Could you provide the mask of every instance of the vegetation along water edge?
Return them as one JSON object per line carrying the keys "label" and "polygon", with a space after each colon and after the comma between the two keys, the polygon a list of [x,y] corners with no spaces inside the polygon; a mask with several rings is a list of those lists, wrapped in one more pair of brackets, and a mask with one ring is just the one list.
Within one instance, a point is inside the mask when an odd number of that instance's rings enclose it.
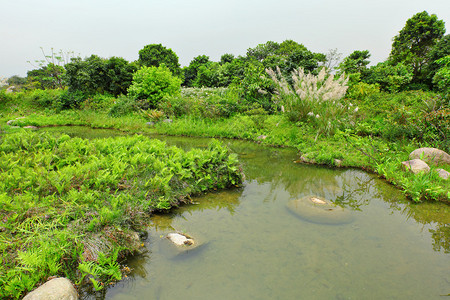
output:
{"label": "vegetation along water edge", "polygon": [[[235,156],[217,142],[212,142],[208,149],[185,152],[148,138],[144,134],[159,134],[244,139],[271,146],[294,147],[299,151],[297,163],[314,163],[337,167],[355,167],[376,173],[401,189],[413,202],[434,201],[450,202],[450,180],[444,178],[450,168],[449,163],[429,164],[429,170],[416,173],[405,170],[404,163],[416,148],[430,147],[450,153],[450,35],[446,35],[444,21],[425,11],[413,15],[394,38],[390,57],[385,61],[369,67],[369,50],[356,50],[342,59],[336,49],[325,53],[316,53],[296,41],[267,42],[248,49],[245,55],[237,56],[225,52],[217,63],[204,54],[194,57],[189,65],[181,68],[174,51],[160,44],[149,44],[139,51],[139,59],[131,63],[120,57],[102,58],[96,55],[65,60],[52,52],[37,69],[29,71],[26,78],[15,76],[0,81],[0,148],[1,184],[0,196],[2,215],[0,230],[2,252],[0,270],[0,297],[17,298],[54,274],[64,275],[79,283],[89,280],[96,289],[123,276],[117,258],[139,249],[139,231],[150,211],[169,209],[173,205],[189,200],[190,195],[213,189],[240,185],[243,176]],[[33,127],[79,125],[97,128],[109,128],[128,132],[131,136],[90,141],[66,136],[33,132]]]}

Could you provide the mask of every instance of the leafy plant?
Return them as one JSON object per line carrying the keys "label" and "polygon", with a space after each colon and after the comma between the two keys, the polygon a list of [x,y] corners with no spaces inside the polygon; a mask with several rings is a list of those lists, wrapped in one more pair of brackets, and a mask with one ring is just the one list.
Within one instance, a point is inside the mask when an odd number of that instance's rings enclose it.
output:
{"label": "leafy plant", "polygon": [[133,82],[128,91],[128,95],[137,100],[145,100],[151,108],[156,108],[157,104],[166,96],[179,94],[180,92],[181,79],[174,77],[169,69],[166,66],[162,65],[158,67],[143,67],[133,74]]}

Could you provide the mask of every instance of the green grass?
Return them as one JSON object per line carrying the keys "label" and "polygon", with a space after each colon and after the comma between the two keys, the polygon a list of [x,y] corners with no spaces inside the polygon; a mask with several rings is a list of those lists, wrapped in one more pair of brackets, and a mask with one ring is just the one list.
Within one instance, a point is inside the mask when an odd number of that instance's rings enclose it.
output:
{"label": "green grass", "polygon": [[89,140],[31,132],[22,129],[17,132],[4,134],[0,143],[0,209],[2,217],[0,224],[0,246],[2,254],[0,260],[0,298],[16,298],[50,276],[59,275],[68,277],[79,283],[83,280],[89,280],[98,288],[112,280],[119,280],[121,276],[120,267],[116,260],[119,256],[139,250],[140,243],[134,231],[142,227],[151,212],[169,209],[181,203],[190,201],[190,196],[210,190],[230,187],[241,184],[242,175],[235,155],[231,154],[217,142],[212,142],[206,150],[195,149],[186,152],[174,147],[168,147],[162,142],[139,135],[105,139]]}

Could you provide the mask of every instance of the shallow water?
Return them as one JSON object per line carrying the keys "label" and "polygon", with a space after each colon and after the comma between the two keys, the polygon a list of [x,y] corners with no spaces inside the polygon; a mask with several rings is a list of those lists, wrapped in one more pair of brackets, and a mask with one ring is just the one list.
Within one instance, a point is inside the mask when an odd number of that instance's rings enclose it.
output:
{"label": "shallow water", "polygon": [[[245,142],[227,140],[229,147],[239,155],[247,179],[241,188],[203,195],[194,199],[197,204],[181,207],[168,214],[153,217],[146,243],[148,251],[143,255],[130,259],[129,266],[134,270],[127,278],[101,293],[85,296],[85,299],[332,299],[445,299],[450,292],[450,208],[441,204],[410,205],[401,192],[375,176],[358,170],[336,170],[293,163],[297,156],[294,150],[269,148]],[[352,214],[353,222],[341,225],[327,225],[302,219],[287,209],[287,202],[308,195],[316,195],[340,204]],[[186,253],[178,253],[171,248],[165,235],[174,231],[186,233],[197,239],[203,245]],[[207,139],[159,137],[167,142],[184,148],[207,146]],[[83,129],[84,137],[92,137],[101,132]],[[79,129],[69,127],[69,134],[76,135]],[[50,131],[62,131],[60,127]]]}

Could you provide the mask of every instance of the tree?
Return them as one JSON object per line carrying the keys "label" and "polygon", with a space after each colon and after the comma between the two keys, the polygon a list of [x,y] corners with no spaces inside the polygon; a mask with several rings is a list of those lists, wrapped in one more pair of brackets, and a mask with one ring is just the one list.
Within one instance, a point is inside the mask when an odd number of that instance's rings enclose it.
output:
{"label": "tree", "polygon": [[264,44],[259,44],[255,47],[253,48],[249,48],[247,51],[247,58],[251,59],[255,59],[261,62],[267,57],[272,55],[276,55],[277,50],[281,47],[280,46],[277,42],[271,41],[269,41]]}
{"label": "tree", "polygon": [[179,62],[178,57],[174,51],[165,47],[160,44],[149,44],[139,51],[139,57],[138,61],[141,66],[146,66],[148,67],[153,66],[157,67],[163,64],[176,76],[181,76],[181,70]]}
{"label": "tree", "polygon": [[70,91],[75,91],[82,92],[86,94],[107,93],[117,96],[121,94],[125,94],[132,81],[133,74],[137,69],[135,65],[130,63],[124,59],[119,57],[112,57],[107,60],[96,55],[92,55],[89,57],[84,59],[78,58],[72,59],[72,62],[65,65],[66,71],[66,80]]}
{"label": "tree", "polygon": [[200,55],[198,56],[193,58],[188,67],[183,68],[184,76],[184,80],[183,85],[185,86],[192,87],[197,78],[199,68],[202,66],[208,67],[207,66],[212,63],[209,58],[209,56],[204,55]]}
{"label": "tree", "polygon": [[352,74],[353,73],[359,73],[363,76],[366,75],[367,67],[367,66],[370,62],[368,59],[371,55],[368,50],[359,51],[361,50],[356,50],[353,52],[343,60],[338,69],[339,69],[340,73]]}
{"label": "tree", "polygon": [[428,55],[427,59],[429,62],[425,71],[426,73],[426,78],[430,80],[433,78],[436,73],[442,66],[437,61],[449,55],[450,55],[450,35],[448,34],[447,34],[435,45]]}
{"label": "tree", "polygon": [[325,55],[325,60],[322,65],[328,69],[329,70],[334,71],[339,64],[341,63],[342,53],[339,53],[337,49],[337,48],[333,49],[329,49],[327,53]]}
{"label": "tree", "polygon": [[420,83],[425,81],[423,70],[425,66],[429,63],[429,59],[428,54],[445,33],[445,25],[444,21],[438,19],[434,14],[430,15],[425,11],[413,15],[414,16],[407,20],[406,24],[396,37],[394,37],[391,51],[389,59],[395,64],[400,63],[411,66],[414,74],[413,81],[417,83]]}
{"label": "tree", "polygon": [[388,61],[379,63],[375,66],[371,67],[366,78],[365,78],[364,82],[371,84],[378,84],[381,89],[385,91],[392,92],[397,92],[405,88],[406,85],[411,81],[413,76],[412,72],[412,68],[410,66],[406,66],[401,63],[394,65],[393,66],[391,62]]}
{"label": "tree", "polygon": [[179,94],[181,89],[181,79],[172,75],[172,72],[164,65],[157,67],[143,67],[134,73],[132,83],[128,90],[128,95],[137,100],[145,100],[150,108],[155,108],[158,103],[166,96],[170,95]]}
{"label": "tree", "polygon": [[39,87],[44,89],[49,88],[62,88],[65,86],[64,77],[65,70],[64,65],[68,63],[72,58],[76,58],[73,51],[66,51],[60,50],[57,54],[52,47],[51,50],[51,54],[47,55],[42,47],[41,48],[42,54],[45,59],[34,61],[34,64],[29,61],[27,62],[37,68],[37,69],[27,72],[27,76],[30,81],[39,83]]}
{"label": "tree", "polygon": [[233,54],[232,54],[227,53],[222,55],[220,60],[220,64],[223,65],[227,63],[231,63],[235,58]]}

